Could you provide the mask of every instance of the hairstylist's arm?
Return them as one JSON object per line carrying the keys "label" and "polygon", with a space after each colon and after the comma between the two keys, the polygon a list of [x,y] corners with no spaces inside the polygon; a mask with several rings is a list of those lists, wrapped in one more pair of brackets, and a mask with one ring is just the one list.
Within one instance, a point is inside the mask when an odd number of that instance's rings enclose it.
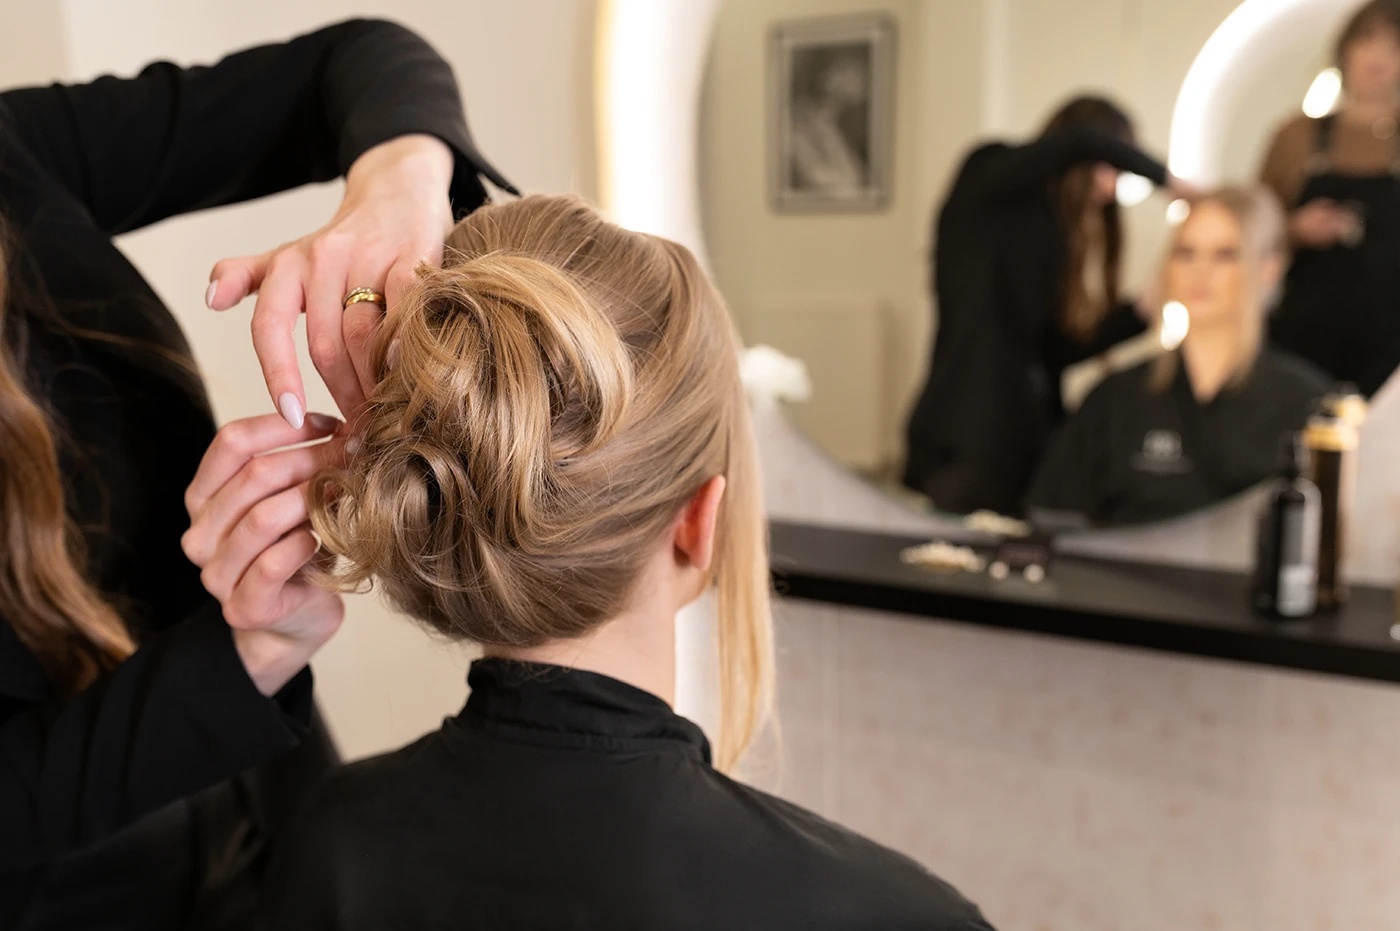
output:
{"label": "hairstylist's arm", "polygon": [[360,156],[347,172],[345,195],[339,210],[326,226],[308,236],[259,256],[224,260],[213,268],[208,303],[217,310],[231,307],[253,291],[259,293],[252,320],[253,341],[272,397],[287,423],[300,427],[305,395],[293,333],[304,307],[311,359],[345,417],[356,417],[374,383],[365,367],[368,339],[381,320],[385,308],[367,301],[342,308],[346,293],[362,286],[381,292],[392,307],[412,284],[418,263],[441,264],[444,239],[454,220],[449,194],[454,165],[451,150],[434,136],[411,135],[378,145]]}
{"label": "hairstylist's arm", "polygon": [[[353,19],[280,43],[246,49],[209,66],[183,68],[167,62],[153,63],[132,79],[104,77],[87,84],[19,89],[0,94],[0,132],[14,133],[108,233],[126,232],[174,215],[241,201],[348,174],[356,182],[337,218],[299,251],[283,249],[216,268],[206,302],[223,310],[262,287],[257,310],[260,351],[272,398],[298,424],[305,410],[305,394],[292,350],[292,328],[303,307],[307,312],[313,358],[343,408],[353,408],[362,393],[342,346],[341,299],[358,286],[392,292],[418,258],[433,259],[443,215],[469,212],[487,198],[482,176],[508,191],[514,188],[484,160],[469,133],[455,77],[449,64],[421,37],[394,22]],[[375,209],[372,192],[394,192],[406,201],[391,213]],[[321,241],[315,261],[306,262],[315,241]]]}
{"label": "hairstylist's arm", "polygon": [[[233,628],[235,645],[251,679],[264,695],[273,695],[307,665],[311,657],[340,627],[344,608],[339,596],[306,581],[301,571],[320,548],[309,527],[304,483],[343,448],[339,441],[287,449],[307,439],[306,430],[295,429],[274,414],[234,422],[222,428],[207,452],[185,496],[192,523],[182,541],[186,555],[201,569],[204,585],[221,604],[225,620]],[[339,424],[333,418],[312,414],[307,426],[323,437]]]}
{"label": "hairstylist's arm", "polygon": [[[38,687],[27,693],[22,671],[0,670],[1,691],[24,697],[23,711],[0,699],[0,873],[53,861],[109,835],[166,804],[293,749],[304,736],[312,709],[312,683],[307,661],[341,624],[341,600],[300,581],[295,574],[316,545],[298,526],[305,513],[298,491],[286,492],[311,468],[313,457],[330,454],[333,445],[271,453],[278,447],[325,438],[339,425],[333,418],[312,417],[296,431],[275,415],[226,426],[207,455],[188,496],[195,524],[185,542],[221,601],[152,638],[133,655],[75,697],[58,699]],[[10,626],[0,622],[0,638],[13,635]]]}

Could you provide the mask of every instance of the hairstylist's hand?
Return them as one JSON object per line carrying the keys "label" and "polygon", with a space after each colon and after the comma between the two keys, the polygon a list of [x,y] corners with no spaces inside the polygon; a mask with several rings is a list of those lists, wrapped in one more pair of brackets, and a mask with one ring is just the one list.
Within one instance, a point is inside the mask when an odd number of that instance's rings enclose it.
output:
{"label": "hairstylist's hand", "polygon": [[1360,221],[1355,213],[1339,205],[1336,201],[1326,198],[1317,198],[1294,211],[1289,220],[1289,231],[1294,242],[1307,247],[1319,249],[1331,247],[1353,235]]}
{"label": "hairstylist's hand", "polygon": [[365,349],[386,308],[370,302],[342,305],[349,291],[366,287],[384,294],[390,307],[411,286],[418,263],[441,264],[444,238],[453,223],[448,194],[453,168],[452,150],[433,136],[409,135],[376,146],[359,157],[347,173],[345,195],[339,211],[323,229],[261,255],[224,260],[214,265],[206,301],[215,310],[229,309],[251,293],[259,294],[252,318],[253,340],[273,403],[292,427],[301,427],[307,407],[293,336],[298,316],[305,310],[310,357],[345,417],[355,418],[371,387]]}
{"label": "hairstylist's hand", "polygon": [[331,456],[344,454],[340,441],[290,449],[284,447],[330,436],[341,423],[334,418],[312,413],[298,430],[274,414],[232,422],[218,432],[185,495],[192,524],[182,539],[183,552],[201,569],[202,583],[221,604],[244,666],[262,694],[272,696],[294,677],[339,627],[344,613],[340,597],[308,582],[300,572],[321,545],[308,526],[304,484]]}
{"label": "hairstylist's hand", "polygon": [[1166,190],[1170,198],[1191,201],[1200,196],[1201,192],[1195,185],[1173,174],[1168,174]]}

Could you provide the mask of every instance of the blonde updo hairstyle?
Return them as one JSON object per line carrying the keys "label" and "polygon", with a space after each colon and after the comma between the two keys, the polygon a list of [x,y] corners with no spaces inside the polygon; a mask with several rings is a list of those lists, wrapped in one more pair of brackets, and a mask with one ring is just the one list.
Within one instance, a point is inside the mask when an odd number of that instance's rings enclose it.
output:
{"label": "blonde updo hairstyle", "polygon": [[771,702],[773,667],[766,532],[753,437],[738,367],[739,342],[724,304],[690,252],[674,242],[620,228],[575,196],[534,196],[477,210],[451,230],[442,269],[426,269],[376,338],[370,363],[380,379],[369,400],[361,445],[345,468],[324,471],[311,483],[311,523],[338,560],[327,581],[344,590],[375,583],[398,608],[447,636],[495,646],[526,647],[584,636],[624,610],[644,567],[693,495],[712,477],[725,475],[712,576],[716,591],[721,717],[715,762],[730,769],[758,730]]}

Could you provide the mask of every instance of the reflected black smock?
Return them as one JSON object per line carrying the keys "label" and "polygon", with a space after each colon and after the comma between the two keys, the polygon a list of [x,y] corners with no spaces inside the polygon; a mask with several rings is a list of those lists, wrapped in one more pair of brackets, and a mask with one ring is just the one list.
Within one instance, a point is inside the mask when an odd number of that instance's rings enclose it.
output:
{"label": "reflected black smock", "polygon": [[[309,771],[323,769],[334,754],[324,737],[304,751],[191,799],[186,796],[296,747],[311,721],[311,682],[305,671],[272,702],[259,694],[244,670],[219,611],[179,547],[188,522],[182,495],[216,429],[198,379],[141,345],[188,358],[188,346],[175,320],[110,237],[172,216],[335,178],[371,146],[408,132],[434,133],[457,152],[452,194],[460,211],[473,208],[486,196],[477,172],[487,170],[468,135],[451,69],[421,38],[390,23],[357,21],[328,28],[288,43],[242,52],[206,69],[153,64],[132,80],[103,78],[83,86],[19,89],[0,95],[0,202],[12,283],[4,337],[57,428],[69,510],[86,537],[90,576],[118,607],[142,647],[133,657],[72,700],[55,694],[33,654],[0,618],[0,929],[159,929],[231,926],[243,901],[232,893],[258,849],[254,833],[270,829]],[[95,331],[126,342],[113,343],[82,336],[75,329]],[[288,237],[286,230],[267,232],[270,243]]]}
{"label": "reflected black smock", "polygon": [[675,714],[660,698],[610,677],[575,670],[491,659],[472,665],[470,697],[462,713],[439,730],[400,751],[348,766],[312,794],[269,868],[268,928],[290,931],[593,929],[652,931],[687,929],[990,931],[976,908],[916,863],[797,807],[729,779],[711,768],[708,741],[693,723]]}
{"label": "reflected black smock", "polygon": [[1270,338],[1274,344],[1316,364],[1338,381],[1354,383],[1366,397],[1376,393],[1400,364],[1400,140],[1389,172],[1370,175],[1346,174],[1333,169],[1329,155],[1337,119],[1335,115],[1316,120],[1315,150],[1296,207],[1327,197],[1357,210],[1364,219],[1364,238],[1354,245],[1340,243],[1325,249],[1298,247],[1287,275],[1283,298],[1271,321]]}
{"label": "reflected black smock", "polygon": [[1180,515],[1215,503],[1249,488],[1275,473],[1280,436],[1301,429],[1318,399],[1327,391],[1327,379],[1306,362],[1266,348],[1243,383],[1223,388],[1214,399],[1202,404],[1195,397],[1179,357],[1170,388],[1155,392],[1149,384],[1154,362],[1105,378],[1053,439],[1028,495],[1029,510],[1077,514],[1097,525],[1147,522]]}
{"label": "reflected black smock", "polygon": [[1050,432],[1063,417],[1060,380],[1064,369],[1141,332],[1144,327],[1131,306],[1114,307],[1092,340],[1082,344],[1065,334],[1059,324],[1067,241],[1053,186],[1074,165],[1103,162],[1165,184],[1166,168],[1117,136],[1089,126],[1070,126],[1021,147],[997,143],[978,148],[965,162],[937,219],[934,274],[938,324],[927,380],[907,423],[908,456],[903,483],[930,496],[938,508],[956,513],[984,509],[1016,514],[1029,479]]}

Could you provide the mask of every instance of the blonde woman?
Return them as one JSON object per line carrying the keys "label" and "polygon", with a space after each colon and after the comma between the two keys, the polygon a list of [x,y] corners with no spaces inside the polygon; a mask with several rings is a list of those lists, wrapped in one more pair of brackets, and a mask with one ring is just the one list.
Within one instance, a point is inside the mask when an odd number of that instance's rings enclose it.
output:
{"label": "blonde woman", "polygon": [[1272,472],[1281,435],[1301,428],[1313,404],[1328,387],[1325,377],[1303,361],[1263,345],[1266,313],[1284,267],[1284,223],[1279,203],[1266,189],[1231,187],[1197,198],[1187,219],[1176,230],[1162,270],[1163,296],[1186,307],[1190,327],[1180,347],[1156,360],[1105,379],[1052,442],[1028,496],[1032,512],[1072,512],[1100,525],[1164,519],[1217,502],[1266,478]]}
{"label": "blonde woman", "polygon": [[[437,633],[485,647],[469,676],[471,694],[461,714],[410,747],[348,768],[325,783],[269,870],[279,878],[266,902],[274,928],[871,928],[988,929],[975,907],[914,862],[727,776],[764,720],[772,688],[772,651],[764,515],[733,327],[719,296],[684,247],[617,227],[575,197],[533,197],[475,212],[451,232],[444,269],[427,273],[390,318],[368,361],[378,376],[361,442],[346,465],[310,476],[310,523],[338,560],[331,581],[338,588],[374,582],[395,604]],[[722,728],[714,751],[698,727],[674,713],[674,614],[710,587],[716,592]],[[303,497],[268,507],[262,543],[314,550]]]}

